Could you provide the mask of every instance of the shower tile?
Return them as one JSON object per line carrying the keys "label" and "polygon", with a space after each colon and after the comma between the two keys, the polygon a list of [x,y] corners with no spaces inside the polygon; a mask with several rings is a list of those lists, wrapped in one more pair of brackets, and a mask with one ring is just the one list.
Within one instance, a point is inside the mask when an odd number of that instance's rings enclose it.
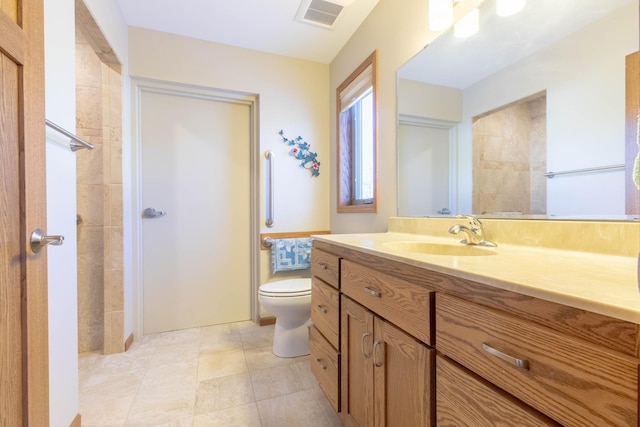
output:
{"label": "shower tile", "polygon": [[111,192],[112,190],[110,185],[103,185],[102,188],[103,210],[99,213],[102,217],[103,225],[108,226],[112,225],[111,220]]}
{"label": "shower tile", "polygon": [[194,427],[226,426],[227,427],[261,427],[260,419],[256,403],[245,404],[221,410],[198,415],[194,416]]}
{"label": "shower tile", "polygon": [[105,269],[109,269],[113,268],[112,266],[112,262],[111,258],[112,254],[112,244],[111,240],[112,238],[111,231],[111,227],[102,227],[101,230],[103,238],[103,244],[102,261]]}
{"label": "shower tile", "polygon": [[255,402],[250,378],[248,373],[243,374],[232,375],[199,382],[197,388],[196,394],[195,413],[197,415],[213,412]]}
{"label": "shower tile", "polygon": [[110,182],[113,184],[122,184],[122,146],[118,144],[118,145],[111,143],[111,177]]}
{"label": "shower tile", "polygon": [[111,260],[110,264],[111,268],[118,269],[123,269],[123,244],[122,227],[109,227],[111,247]]}
{"label": "shower tile", "polygon": [[101,159],[102,165],[101,163],[103,173],[102,176],[103,180],[102,183],[109,184],[111,183],[111,142],[105,139],[102,148],[103,151]]}
{"label": "shower tile", "polygon": [[[105,270],[105,301],[104,303],[106,311],[122,311],[124,308],[124,273],[122,269]],[[107,300],[107,293],[109,297]]]}
{"label": "shower tile", "polygon": [[77,183],[82,184],[90,184],[99,185],[103,184],[103,148],[101,144],[95,144],[93,150],[80,150],[76,152],[76,163]]}
{"label": "shower tile", "polygon": [[121,184],[113,184],[109,186],[111,190],[110,195],[109,211],[110,217],[109,221],[112,226],[123,226],[123,188]]}
{"label": "shower tile", "polygon": [[102,192],[102,185],[86,184],[78,183],[76,187],[77,203],[77,212],[82,218],[83,224],[90,225],[104,225],[104,198]]}
{"label": "shower tile", "polygon": [[76,126],[81,128],[96,129],[102,129],[102,92],[101,87],[82,86],[78,85],[76,87],[76,104],[81,107],[76,110]]}

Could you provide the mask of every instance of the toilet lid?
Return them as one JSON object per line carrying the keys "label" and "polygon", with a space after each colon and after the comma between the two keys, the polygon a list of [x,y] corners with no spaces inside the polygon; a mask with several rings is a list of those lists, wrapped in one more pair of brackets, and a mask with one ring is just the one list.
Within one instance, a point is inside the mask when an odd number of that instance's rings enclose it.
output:
{"label": "toilet lid", "polygon": [[291,279],[285,280],[271,282],[261,285],[259,289],[260,294],[268,296],[283,297],[302,296],[310,294],[311,290],[311,279]]}

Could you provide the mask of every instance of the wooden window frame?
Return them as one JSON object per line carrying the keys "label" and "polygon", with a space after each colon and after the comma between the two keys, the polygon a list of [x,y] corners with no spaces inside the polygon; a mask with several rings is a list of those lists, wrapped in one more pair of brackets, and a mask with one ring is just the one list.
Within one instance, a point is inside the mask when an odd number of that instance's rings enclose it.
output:
{"label": "wooden window frame", "polygon": [[[337,213],[377,213],[378,187],[377,154],[378,150],[378,126],[377,119],[378,113],[377,62],[377,49],[359,65],[336,89],[336,111],[337,171]],[[352,195],[353,167],[351,142],[353,133],[350,125],[351,119],[341,120],[341,93],[365,71],[372,66],[371,74],[373,101],[373,157],[373,194],[372,203],[354,203]]]}

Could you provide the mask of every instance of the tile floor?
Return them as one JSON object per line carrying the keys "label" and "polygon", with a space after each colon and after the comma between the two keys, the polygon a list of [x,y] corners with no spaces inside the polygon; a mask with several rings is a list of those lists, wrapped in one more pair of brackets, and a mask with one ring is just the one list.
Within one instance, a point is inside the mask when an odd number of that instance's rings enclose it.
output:
{"label": "tile floor", "polygon": [[80,354],[80,410],[83,426],[183,426],[302,427],[330,427],[342,425],[319,387],[309,368],[309,356],[287,359],[277,358],[271,352],[273,326],[259,327],[250,321],[143,336],[127,352],[113,355],[90,353]]}

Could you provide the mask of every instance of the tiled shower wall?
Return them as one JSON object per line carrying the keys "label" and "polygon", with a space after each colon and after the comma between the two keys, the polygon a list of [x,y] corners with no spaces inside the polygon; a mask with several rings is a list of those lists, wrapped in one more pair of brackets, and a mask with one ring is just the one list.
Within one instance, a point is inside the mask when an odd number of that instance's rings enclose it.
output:
{"label": "tiled shower wall", "polygon": [[492,112],[480,118],[475,119],[473,125],[473,202],[472,211],[480,213],[517,212],[525,214],[546,214],[546,179],[544,175],[546,168],[546,96],[543,94]]}
{"label": "tiled shower wall", "polygon": [[79,352],[102,350],[106,354],[124,351],[123,273],[122,204],[122,157],[121,74],[119,65],[102,62],[96,51],[96,34],[91,31],[92,26],[76,24],[76,133],[82,138],[94,144],[94,150],[81,150],[77,152],[78,269],[78,322]]}

